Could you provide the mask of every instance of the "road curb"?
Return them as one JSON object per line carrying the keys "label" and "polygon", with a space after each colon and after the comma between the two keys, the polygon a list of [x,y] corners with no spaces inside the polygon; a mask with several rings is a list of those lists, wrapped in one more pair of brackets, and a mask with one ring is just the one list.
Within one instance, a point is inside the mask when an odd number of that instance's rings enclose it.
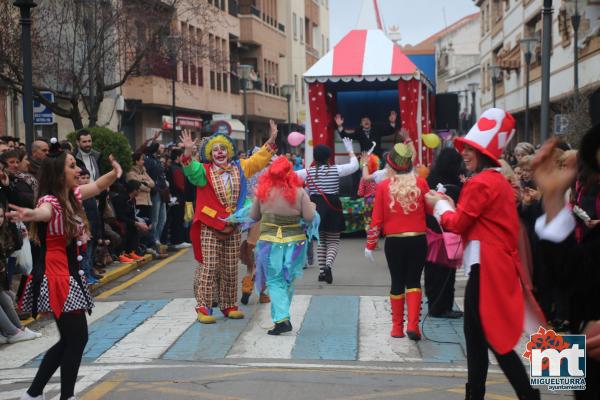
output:
{"label": "road curb", "polygon": [[148,263],[153,260],[153,256],[148,254],[144,255],[142,260],[131,262],[133,263],[125,263],[120,266],[113,269],[114,270],[109,271],[96,283],[91,286],[91,291],[94,292],[109,283],[114,281],[119,278]]}

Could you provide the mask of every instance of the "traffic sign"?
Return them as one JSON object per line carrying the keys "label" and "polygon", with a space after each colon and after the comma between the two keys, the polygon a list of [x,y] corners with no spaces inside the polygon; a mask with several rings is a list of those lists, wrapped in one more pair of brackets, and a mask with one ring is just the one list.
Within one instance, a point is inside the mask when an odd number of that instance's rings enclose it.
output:
{"label": "traffic sign", "polygon": [[554,133],[557,135],[565,134],[569,128],[569,119],[568,115],[562,114],[556,114],[554,117]]}
{"label": "traffic sign", "polygon": [[[33,125],[51,125],[55,123],[54,118],[54,113],[48,108],[39,101],[34,99],[33,104]],[[52,92],[41,92],[42,97],[43,97],[48,101],[54,103],[54,96]]]}

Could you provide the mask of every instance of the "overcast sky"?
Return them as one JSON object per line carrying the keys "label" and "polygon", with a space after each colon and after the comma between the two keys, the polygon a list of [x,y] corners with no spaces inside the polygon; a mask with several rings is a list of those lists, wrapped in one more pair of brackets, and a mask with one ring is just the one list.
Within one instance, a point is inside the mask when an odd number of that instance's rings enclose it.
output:
{"label": "overcast sky", "polygon": [[[385,26],[395,25],[399,27],[402,35],[402,44],[416,44],[465,16],[480,10],[474,4],[472,0],[379,0],[379,4]],[[332,47],[349,31],[355,28],[358,21],[361,4],[363,0],[330,0],[330,42]],[[370,3],[373,0],[364,0]]]}

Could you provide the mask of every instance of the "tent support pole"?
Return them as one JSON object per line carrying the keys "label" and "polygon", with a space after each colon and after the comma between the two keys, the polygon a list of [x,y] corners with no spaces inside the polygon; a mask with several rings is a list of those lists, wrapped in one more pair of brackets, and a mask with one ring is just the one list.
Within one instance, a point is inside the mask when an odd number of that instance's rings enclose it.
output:
{"label": "tent support pole", "polygon": [[417,113],[417,120],[418,146],[417,150],[419,163],[421,166],[423,162],[422,141],[422,111],[423,113],[422,106],[422,82],[423,81],[419,80],[418,96]]}

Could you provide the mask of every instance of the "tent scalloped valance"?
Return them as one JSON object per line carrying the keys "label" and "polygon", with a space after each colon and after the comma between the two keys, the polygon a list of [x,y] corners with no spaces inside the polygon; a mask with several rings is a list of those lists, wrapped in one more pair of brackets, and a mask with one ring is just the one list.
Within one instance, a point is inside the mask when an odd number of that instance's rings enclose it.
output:
{"label": "tent scalloped valance", "polygon": [[419,74],[412,74],[410,75],[393,76],[391,75],[365,76],[331,76],[309,77],[304,76],[304,81],[308,83],[318,82],[322,83],[329,82],[337,83],[338,82],[372,82],[376,81],[383,82],[389,81],[396,82],[402,79],[406,81],[413,79],[421,80],[419,79],[423,78],[423,82],[431,89],[431,83],[425,78]]}

